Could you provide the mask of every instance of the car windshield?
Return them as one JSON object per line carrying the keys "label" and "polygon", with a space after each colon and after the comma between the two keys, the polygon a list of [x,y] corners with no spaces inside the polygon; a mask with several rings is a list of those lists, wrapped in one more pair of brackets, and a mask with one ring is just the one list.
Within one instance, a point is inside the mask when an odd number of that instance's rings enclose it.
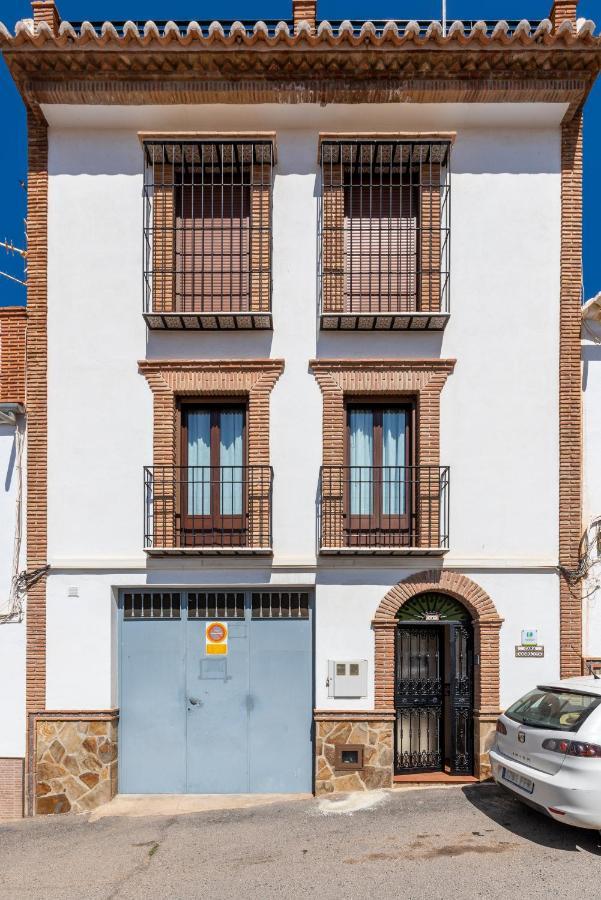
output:
{"label": "car windshield", "polygon": [[601,698],[589,695],[572,692],[542,688],[536,688],[520,699],[507,710],[506,714],[508,718],[528,726],[565,731],[577,731],[588,715],[601,703]]}

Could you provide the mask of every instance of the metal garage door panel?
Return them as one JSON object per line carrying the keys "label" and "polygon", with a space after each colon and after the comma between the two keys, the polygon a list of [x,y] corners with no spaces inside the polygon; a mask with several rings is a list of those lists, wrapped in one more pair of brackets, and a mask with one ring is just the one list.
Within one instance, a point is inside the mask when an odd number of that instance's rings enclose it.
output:
{"label": "metal garage door panel", "polygon": [[187,621],[187,689],[188,693],[187,714],[187,790],[191,793],[244,793],[249,791],[248,752],[249,680],[248,624],[244,621],[233,621],[229,623],[228,653],[226,657],[209,657],[205,651],[205,635],[206,621]]}
{"label": "metal garage door panel", "polygon": [[259,793],[280,792],[310,792],[312,788],[312,637],[310,620],[296,620],[292,619],[266,620],[259,619],[250,621],[251,633],[250,681],[251,689],[251,712],[249,726],[250,791]]}
{"label": "metal garage door panel", "polygon": [[185,690],[185,659],[184,622],[157,620],[124,620],[122,624],[120,744],[119,751],[119,789],[121,793],[180,793],[186,791],[185,728],[186,702]]}

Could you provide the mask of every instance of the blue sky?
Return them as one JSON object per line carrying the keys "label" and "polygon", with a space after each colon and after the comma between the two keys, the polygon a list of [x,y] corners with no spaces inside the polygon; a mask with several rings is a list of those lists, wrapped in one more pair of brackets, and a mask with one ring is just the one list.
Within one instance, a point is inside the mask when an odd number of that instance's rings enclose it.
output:
{"label": "blue sky", "polygon": [[[291,0],[264,0],[260,3],[237,0],[226,3],[221,0],[209,5],[169,0],[58,0],[61,17],[68,20],[183,19],[230,19],[253,20],[291,17]],[[26,213],[25,194],[19,182],[26,177],[26,126],[23,106],[4,65],[0,63],[0,120],[4,124],[3,139],[0,143],[0,241],[7,237],[23,247],[23,219]],[[601,206],[601,181],[595,167],[601,144],[601,78],[591,93],[585,109],[584,202],[584,270],[585,294],[587,298],[601,290],[601,258],[598,223]],[[388,18],[402,17],[419,19],[438,18],[440,14],[440,0],[373,0],[369,4],[355,0],[320,0],[318,7],[319,18],[343,19]],[[447,0],[448,19],[540,19],[548,16],[551,0]],[[31,8],[27,0],[0,0],[0,19],[12,30],[17,19],[31,17]],[[25,302],[25,289],[0,276],[0,305]],[[580,0],[579,16],[601,20],[601,7],[598,0]],[[0,248],[0,269],[18,276],[22,273],[20,259],[8,257]]]}

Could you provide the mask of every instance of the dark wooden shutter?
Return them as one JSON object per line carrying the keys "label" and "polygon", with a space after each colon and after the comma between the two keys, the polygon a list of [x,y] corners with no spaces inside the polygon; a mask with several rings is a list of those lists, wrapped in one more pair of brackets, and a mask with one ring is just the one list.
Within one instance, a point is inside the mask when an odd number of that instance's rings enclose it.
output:
{"label": "dark wooden shutter", "polygon": [[345,188],[344,309],[351,312],[399,312],[415,310],[417,302],[417,232],[419,193],[409,185],[389,184],[383,183],[352,186]]}
{"label": "dark wooden shutter", "polygon": [[222,184],[212,182],[202,185],[183,185],[178,189],[176,201],[176,293],[178,310],[199,312],[232,312],[248,310],[250,305],[250,284],[249,269],[250,241],[249,237],[251,198],[249,186],[238,184]]}

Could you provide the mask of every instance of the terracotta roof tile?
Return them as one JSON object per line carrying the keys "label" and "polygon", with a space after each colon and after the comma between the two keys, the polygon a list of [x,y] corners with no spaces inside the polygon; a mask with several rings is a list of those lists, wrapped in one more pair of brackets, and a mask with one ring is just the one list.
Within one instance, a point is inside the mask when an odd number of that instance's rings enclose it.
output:
{"label": "terracotta roof tile", "polygon": [[158,24],[151,20],[142,25],[130,21],[116,25],[110,22],[95,24],[86,21],[73,24],[63,20],[56,37],[47,23],[41,22],[34,27],[32,19],[17,21],[14,35],[0,22],[0,49],[32,48],[56,49],[105,48],[167,48],[173,45],[188,48],[205,48],[213,45],[253,47],[259,45],[274,47],[283,45],[316,47],[321,45],[358,47],[368,44],[374,47],[400,47],[411,45],[419,48],[450,47],[500,48],[505,47],[601,47],[601,37],[595,35],[595,24],[588,20],[579,20],[577,27],[567,20],[554,32],[549,18],[532,24],[524,19],[518,23],[480,21],[466,25],[459,20],[450,24],[445,35],[439,22],[433,21],[424,29],[424,24],[416,21],[399,22],[391,20],[377,26],[368,20],[359,26],[347,20],[332,25],[327,21],[321,21],[313,35],[308,24],[301,22],[295,35],[287,21],[267,24],[263,21],[247,24],[238,21],[224,25],[216,21],[208,24],[192,21],[186,24],[172,21]]}

